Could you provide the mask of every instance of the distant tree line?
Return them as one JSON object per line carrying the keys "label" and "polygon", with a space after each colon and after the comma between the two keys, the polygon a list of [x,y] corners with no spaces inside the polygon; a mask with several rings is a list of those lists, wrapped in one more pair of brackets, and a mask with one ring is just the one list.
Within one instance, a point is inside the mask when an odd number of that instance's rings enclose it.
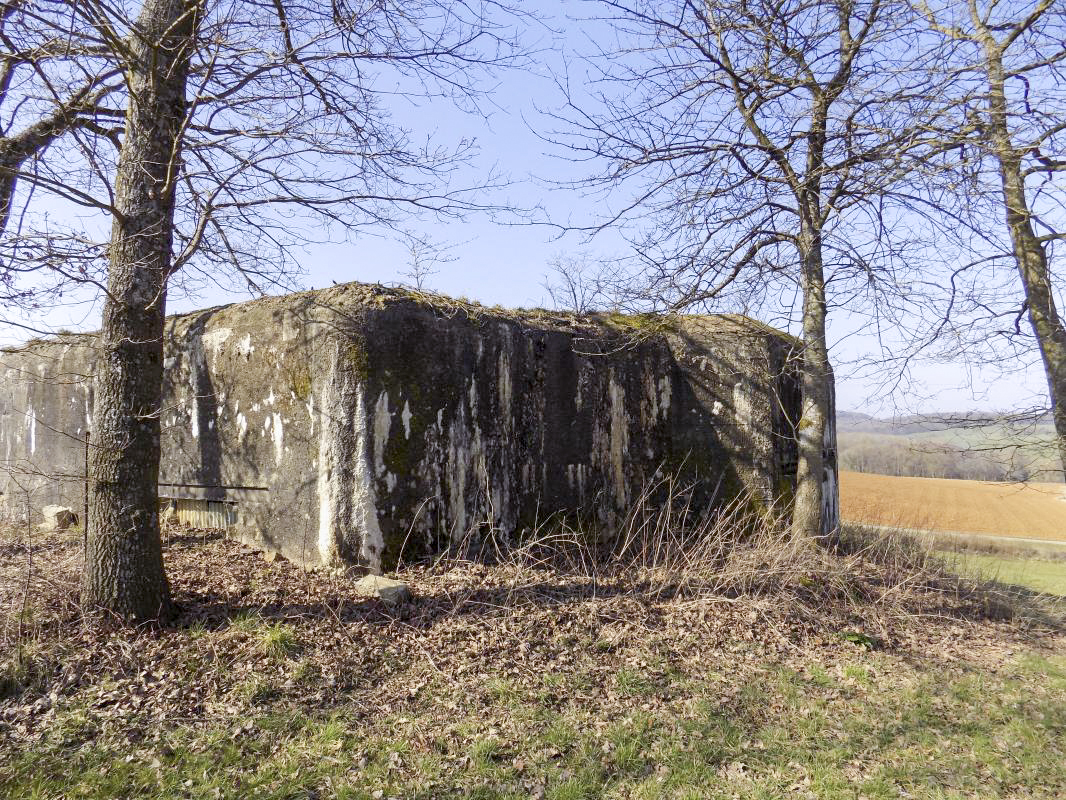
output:
{"label": "distant tree line", "polygon": [[995,481],[1028,481],[1059,482],[1062,478],[1049,454],[1041,452],[1037,446],[1020,445],[982,450],[969,445],[957,445],[941,442],[918,442],[908,437],[867,434],[841,434],[838,443],[839,466],[843,470],[897,476]]}

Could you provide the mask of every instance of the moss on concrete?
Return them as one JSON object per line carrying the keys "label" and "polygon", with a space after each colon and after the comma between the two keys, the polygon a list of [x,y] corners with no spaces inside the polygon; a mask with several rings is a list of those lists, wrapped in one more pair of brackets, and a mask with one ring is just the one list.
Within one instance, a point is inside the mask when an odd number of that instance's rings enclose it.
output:
{"label": "moss on concrete", "polygon": [[650,313],[626,314],[617,311],[594,315],[594,318],[603,323],[607,328],[625,333],[653,335],[676,329],[676,323],[673,317],[669,315]]}
{"label": "moss on concrete", "polygon": [[300,401],[305,402],[311,397],[312,389],[312,378],[309,364],[302,360],[295,363],[288,363],[282,367],[289,391]]}
{"label": "moss on concrete", "polygon": [[370,374],[370,364],[364,340],[358,336],[348,333],[345,337],[341,352],[344,362],[358,380],[366,382]]}

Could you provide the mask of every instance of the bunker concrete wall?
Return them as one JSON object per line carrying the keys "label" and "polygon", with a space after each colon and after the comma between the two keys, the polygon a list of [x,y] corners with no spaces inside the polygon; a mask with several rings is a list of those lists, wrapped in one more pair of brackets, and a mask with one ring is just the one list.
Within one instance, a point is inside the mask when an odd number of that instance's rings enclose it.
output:
{"label": "bunker concrete wall", "polygon": [[[640,494],[667,473],[678,475],[693,494],[694,507],[708,509],[747,490],[757,503],[769,505],[791,494],[796,462],[792,423],[798,414],[800,396],[789,359],[793,341],[771,329],[740,317],[685,317],[663,328],[642,317],[579,318],[547,312],[506,312],[350,283],[327,290],[252,301],[171,318],[167,328],[161,495],[236,502],[236,535],[305,564],[389,567],[398,559],[436,552],[464,535],[517,535],[555,513],[577,516],[610,532]],[[92,336],[72,336],[0,354],[0,500],[11,513],[29,487],[35,503],[79,501],[82,438],[91,410]],[[59,472],[74,478],[47,480]]]}

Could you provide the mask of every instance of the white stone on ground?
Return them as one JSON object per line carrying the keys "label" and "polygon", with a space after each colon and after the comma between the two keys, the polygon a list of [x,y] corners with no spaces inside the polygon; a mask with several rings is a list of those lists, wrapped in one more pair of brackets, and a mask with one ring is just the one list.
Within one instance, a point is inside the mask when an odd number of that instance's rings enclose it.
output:
{"label": "white stone on ground", "polygon": [[366,575],[355,584],[355,588],[358,593],[367,597],[376,597],[382,600],[386,605],[399,605],[409,600],[411,596],[408,585],[403,582],[375,575]]}
{"label": "white stone on ground", "polygon": [[70,508],[57,505],[48,505],[42,508],[42,514],[45,521],[38,526],[43,530],[55,531],[64,530],[78,523],[77,515]]}

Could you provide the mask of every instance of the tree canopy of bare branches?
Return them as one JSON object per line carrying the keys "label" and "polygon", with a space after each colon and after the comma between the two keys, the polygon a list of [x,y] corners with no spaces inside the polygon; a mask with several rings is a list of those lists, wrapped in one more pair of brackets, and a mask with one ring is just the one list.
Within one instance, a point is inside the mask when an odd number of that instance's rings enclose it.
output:
{"label": "tree canopy of bare branches", "polygon": [[799,422],[800,464],[793,527],[802,536],[825,535],[835,526],[834,445],[831,430],[833,377],[826,337],[829,285],[863,287],[890,273],[892,221],[910,202],[905,192],[893,192],[905,179],[905,155],[923,141],[922,108],[931,104],[929,72],[920,65],[919,30],[905,5],[889,0],[741,0],[709,3],[698,0],[604,0],[594,3],[616,27],[619,45],[592,56],[598,89],[592,101],[570,100],[558,139],[578,157],[603,167],[585,185],[630,191],[625,201],[597,226],[625,225],[639,232],[634,238],[641,274],[636,290],[662,309],[685,309],[739,300],[748,308],[782,291],[800,293],[804,408]]}
{"label": "tree canopy of bare branches", "polygon": [[[1061,459],[1066,465],[1066,331],[1056,303],[1054,247],[1066,237],[1066,200],[1062,178],[1066,165],[1062,155],[1066,142],[1066,9],[1053,0],[948,3],[914,0],[912,7],[947,55],[939,69],[944,112],[936,126],[938,175],[947,177],[953,218],[963,223],[975,252],[952,274],[948,309],[934,333],[961,331],[960,339],[996,340],[998,350],[984,358],[1002,360],[1004,342],[1013,348],[1022,337],[1021,320],[1026,316],[1045,370]],[[1001,263],[1010,263],[1021,288],[1020,304],[1012,286],[995,296],[1000,281],[993,273]]]}
{"label": "tree canopy of bare branches", "polygon": [[83,592],[87,603],[136,621],[168,614],[171,605],[160,553],[157,489],[163,324],[168,288],[192,275],[258,290],[284,282],[293,269],[293,247],[364,225],[396,226],[407,211],[454,215],[487,207],[485,179],[459,185],[459,169],[474,150],[473,136],[447,145],[420,139],[394,119],[397,105],[440,97],[477,111],[488,74],[516,59],[513,10],[492,0],[417,0],[401,4],[364,0],[88,0],[74,4],[52,0],[13,0],[0,7],[0,218],[3,285],[11,300],[40,303],[41,292],[88,284],[105,296],[95,389],[89,547]]}

